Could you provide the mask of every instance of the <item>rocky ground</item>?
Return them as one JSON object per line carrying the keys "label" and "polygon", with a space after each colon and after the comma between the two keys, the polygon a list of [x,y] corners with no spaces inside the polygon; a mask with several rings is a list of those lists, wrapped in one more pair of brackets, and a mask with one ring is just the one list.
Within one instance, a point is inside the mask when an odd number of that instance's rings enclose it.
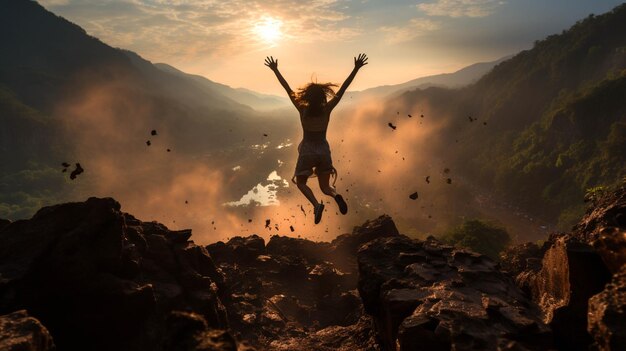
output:
{"label": "rocky ground", "polygon": [[503,254],[503,267],[516,277],[517,282],[541,309],[543,321],[550,326],[555,336],[555,347],[564,350],[626,350],[626,187],[622,187],[593,200],[581,222],[569,233],[555,233],[540,247],[530,243],[510,248]]}
{"label": "rocky ground", "polygon": [[237,237],[203,247],[192,243],[190,230],[172,231],[157,222],[143,222],[120,210],[120,205],[112,199],[95,199],[43,208],[30,220],[0,223],[0,350],[168,350],[525,350],[626,349],[626,268],[626,190],[620,189],[594,202],[581,222],[571,233],[554,234],[541,247],[529,243],[508,249],[498,263],[483,255],[444,245],[433,237],[421,242],[400,234],[389,216],[381,216],[330,242],[316,242],[292,237],[274,236],[267,242],[259,236]]}

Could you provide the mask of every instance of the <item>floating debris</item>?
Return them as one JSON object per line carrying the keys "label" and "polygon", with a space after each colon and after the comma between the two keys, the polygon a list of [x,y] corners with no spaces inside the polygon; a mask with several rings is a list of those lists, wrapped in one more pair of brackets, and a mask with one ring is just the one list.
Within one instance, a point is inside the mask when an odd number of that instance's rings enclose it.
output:
{"label": "floating debris", "polygon": [[429,185],[430,181],[430,176],[426,176],[425,180],[427,184],[428,183]]}
{"label": "floating debris", "polygon": [[81,166],[80,163],[76,163],[75,165],[75,169],[71,172],[70,177],[71,180],[73,180],[80,174],[84,172],[84,170]]}
{"label": "floating debris", "polygon": [[157,131],[153,129],[151,132],[152,137],[153,136],[156,136],[157,135]]}
{"label": "floating debris", "polygon": [[291,224],[290,227],[291,232],[294,232],[295,230],[293,226]]}
{"label": "floating debris", "polygon": [[185,200],[185,204],[188,204],[188,202],[189,201]]}
{"label": "floating debris", "polygon": [[388,125],[391,129],[396,130],[397,127],[390,122],[389,121]]}
{"label": "floating debris", "polygon": [[70,164],[66,162],[63,162],[62,165],[65,169],[66,168],[70,167]]}
{"label": "floating debris", "polygon": [[248,219],[248,223],[251,223],[252,221],[252,219]]}
{"label": "floating debris", "polygon": [[271,231],[270,225],[271,221],[270,219],[266,219],[265,224],[265,228],[269,228]]}
{"label": "floating debris", "polygon": [[470,116],[468,116],[469,122],[472,122],[476,120],[477,119],[475,119]]}
{"label": "floating debris", "polygon": [[442,171],[446,174],[450,173],[450,169],[448,168],[446,168]]}
{"label": "floating debris", "polygon": [[452,179],[451,178],[447,178],[446,182],[448,183],[446,184],[452,184]]}
{"label": "floating debris", "polygon": [[418,198],[418,194],[419,193],[415,192],[409,195],[409,197],[410,199],[415,200]]}
{"label": "floating debris", "polygon": [[171,152],[171,148],[170,150],[169,148],[165,151],[170,152]]}
{"label": "floating debris", "polygon": [[266,137],[269,135],[264,133],[263,136]]}
{"label": "floating debris", "polygon": [[151,141],[149,139],[147,142],[146,140],[146,145],[149,146],[151,145]]}
{"label": "floating debris", "polygon": [[407,117],[412,118],[412,115],[410,114],[407,115],[409,116]]}

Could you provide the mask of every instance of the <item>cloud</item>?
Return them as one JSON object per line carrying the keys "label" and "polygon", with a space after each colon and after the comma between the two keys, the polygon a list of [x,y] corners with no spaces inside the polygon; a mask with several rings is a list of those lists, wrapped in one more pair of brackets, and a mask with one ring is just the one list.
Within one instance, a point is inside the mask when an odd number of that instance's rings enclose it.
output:
{"label": "cloud", "polygon": [[385,33],[386,41],[392,44],[395,44],[409,41],[428,32],[434,31],[440,27],[440,23],[429,19],[419,19],[415,18],[408,21],[410,22],[403,26],[384,26],[379,29]]}
{"label": "cloud", "polygon": [[348,22],[350,17],[337,0],[316,0],[305,2],[294,0],[246,1],[242,0],[220,1],[199,1],[185,0],[173,1],[151,0],[102,1],[98,0],[47,0],[41,2],[51,10],[76,22],[93,35],[112,45],[126,48],[136,51],[152,60],[166,61],[173,58],[231,54],[259,49],[264,44],[253,32],[256,23],[270,17],[281,21],[284,34],[284,40],[302,42],[331,41],[340,41],[352,38],[362,33],[358,28],[350,26]]}
{"label": "cloud", "polygon": [[438,0],[437,2],[418,4],[417,7],[428,15],[431,16],[441,16],[457,18],[462,17],[471,17],[473,18],[486,17],[494,13],[498,7],[504,4],[504,1],[494,0]]}

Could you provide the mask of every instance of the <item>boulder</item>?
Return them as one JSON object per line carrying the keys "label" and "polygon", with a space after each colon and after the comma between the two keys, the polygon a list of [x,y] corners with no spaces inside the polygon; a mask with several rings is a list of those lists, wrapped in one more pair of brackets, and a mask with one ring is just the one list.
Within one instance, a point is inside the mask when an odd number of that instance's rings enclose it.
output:
{"label": "boulder", "polygon": [[592,340],[587,331],[587,311],[589,298],[601,291],[610,279],[610,274],[599,255],[590,245],[580,242],[578,238],[566,235],[553,237],[550,246],[543,258],[541,270],[536,273],[526,274],[526,284],[529,288],[533,299],[541,307],[544,322],[550,325],[556,338],[556,346],[562,349],[575,350],[585,350]]}
{"label": "boulder", "polygon": [[[561,349],[574,350],[587,350],[591,343],[601,344],[598,340],[604,329],[600,325],[604,319],[601,309],[606,284],[610,282],[612,274],[620,271],[626,263],[626,188],[623,186],[594,200],[581,221],[568,233],[553,233],[542,247],[543,254],[539,268],[534,263],[524,266],[520,265],[511,272],[519,272],[516,279],[518,285],[530,294],[532,298],[541,308],[544,322],[550,325],[555,336],[555,346]],[[597,298],[594,307],[589,303],[594,294]],[[510,266],[514,259],[508,259],[506,265]],[[593,335],[588,334],[588,330],[593,330]],[[595,321],[591,322],[592,315]]]}
{"label": "boulder", "polygon": [[330,243],[331,246],[329,260],[342,269],[346,271],[356,270],[356,255],[360,246],[374,239],[381,237],[397,236],[399,233],[391,217],[387,215],[382,215],[375,219],[366,221],[363,225],[354,227],[353,232],[348,234],[341,234]]}
{"label": "boulder", "polygon": [[48,327],[58,347],[65,350],[80,349],[125,350],[162,349],[166,316],[174,309],[194,311],[205,318],[210,328],[224,329],[228,327],[226,311],[219,296],[227,296],[222,277],[205,249],[189,241],[190,231],[172,231],[158,222],[143,222],[121,211],[119,203],[112,199],[91,198],[84,202],[44,207],[29,220],[15,221],[0,231],[0,304],[0,313],[7,313],[19,309],[26,309]]}
{"label": "boulder", "polygon": [[233,263],[235,260],[241,262],[250,262],[255,260],[258,256],[266,253],[264,239],[256,235],[251,235],[253,236],[245,237],[237,236],[232,238],[226,243],[220,241],[216,243],[208,245],[206,249],[214,259],[220,262],[226,262]]}
{"label": "boulder", "polygon": [[626,350],[626,266],[622,270],[614,275],[611,281],[602,292],[591,297],[589,301],[588,320],[588,330],[595,342],[594,348],[603,351],[609,351]]}
{"label": "boulder", "polygon": [[179,311],[172,311],[166,320],[167,326],[166,331],[165,350],[192,351],[237,351],[237,344],[233,337],[223,330],[210,329],[207,322],[203,316],[193,312]]}
{"label": "boulder", "polygon": [[363,245],[358,252],[359,282],[358,288],[366,312],[371,315],[383,350],[450,350],[510,348],[544,350],[551,347],[551,335],[549,329],[541,320],[539,311],[524,295],[510,276],[500,271],[497,264],[486,256],[445,245],[432,238],[425,241],[413,240],[405,236],[400,235],[376,239]]}
{"label": "boulder", "polygon": [[0,316],[0,350],[9,351],[50,351],[55,350],[55,346],[52,337],[46,328],[36,319],[28,315],[27,311],[21,310],[6,315]]}
{"label": "boulder", "polygon": [[513,276],[516,276],[521,273],[528,270],[535,271],[539,271],[541,268],[541,261],[547,248],[545,245],[541,246],[541,247],[534,243],[529,242],[506,248],[500,255],[500,263],[502,270],[506,271]]}
{"label": "boulder", "polygon": [[299,257],[309,262],[320,262],[327,259],[328,253],[329,243],[325,242],[314,242],[306,239],[275,235],[270,238],[266,248],[268,254],[276,256],[282,256]]}
{"label": "boulder", "polygon": [[571,235],[577,237],[580,241],[588,244],[594,247],[600,255],[611,273],[617,273],[626,263],[626,185],[624,185],[614,191],[609,192],[600,197],[591,204],[582,220],[574,227]]}
{"label": "boulder", "polygon": [[11,221],[6,219],[0,219],[0,231],[6,227],[10,224],[11,224]]}

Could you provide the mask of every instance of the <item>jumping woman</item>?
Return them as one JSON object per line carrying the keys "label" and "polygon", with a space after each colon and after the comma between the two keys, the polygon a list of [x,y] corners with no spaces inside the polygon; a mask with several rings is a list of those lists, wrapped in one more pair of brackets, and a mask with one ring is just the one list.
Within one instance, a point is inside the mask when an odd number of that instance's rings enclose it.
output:
{"label": "jumping woman", "polygon": [[314,220],[316,224],[320,222],[324,208],[323,202],[319,202],[307,184],[308,178],[317,175],[320,188],[323,193],[334,198],[342,214],[347,214],[347,204],[341,195],[337,193],[335,188],[329,184],[330,176],[334,173],[336,181],[336,171],[332,164],[330,148],[326,136],[331,111],[336,106],[361,67],[367,64],[367,55],[359,54],[354,60],[354,69],[336,93],[331,89],[337,85],[330,83],[321,84],[315,83],[310,83],[295,93],[290,87],[278,69],[278,60],[270,56],[265,59],[265,64],[273,71],[299,113],[303,132],[303,138],[298,147],[299,154],[294,175],[297,186],[314,207]]}

